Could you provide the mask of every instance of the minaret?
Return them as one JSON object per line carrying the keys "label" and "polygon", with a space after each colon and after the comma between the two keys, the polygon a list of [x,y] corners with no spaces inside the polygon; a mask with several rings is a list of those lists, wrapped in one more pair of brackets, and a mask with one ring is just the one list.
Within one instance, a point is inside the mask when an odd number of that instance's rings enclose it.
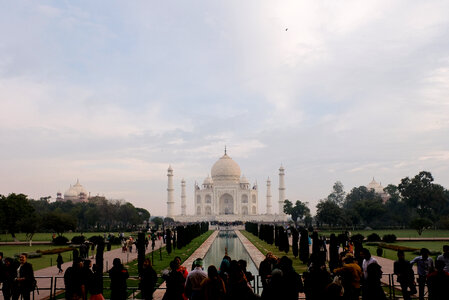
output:
{"label": "minaret", "polygon": [[271,186],[271,181],[269,177],[268,176],[267,183],[267,187],[266,198],[267,204],[266,213],[267,215],[271,215],[272,213],[272,203]]}
{"label": "minaret", "polygon": [[186,183],[184,179],[182,179],[181,184],[181,215],[184,216],[186,215],[186,194],[185,189]]}
{"label": "minaret", "polygon": [[283,209],[285,197],[285,191],[284,174],[285,176],[284,170],[285,170],[281,163],[281,165],[279,169],[279,213],[280,215],[284,215]]}
{"label": "minaret", "polygon": [[167,217],[173,218],[174,214],[174,199],[173,194],[174,196],[173,177],[173,170],[171,166],[172,165],[170,165],[167,171],[168,180],[168,184],[167,193],[168,191],[167,198]]}

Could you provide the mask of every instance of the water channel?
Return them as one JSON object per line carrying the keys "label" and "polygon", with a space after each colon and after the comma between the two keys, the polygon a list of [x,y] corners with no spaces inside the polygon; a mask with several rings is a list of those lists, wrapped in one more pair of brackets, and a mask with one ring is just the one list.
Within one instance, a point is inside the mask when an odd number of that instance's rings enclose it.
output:
{"label": "water channel", "polygon": [[233,230],[221,230],[216,238],[210,247],[207,253],[204,258],[204,270],[207,271],[207,267],[212,265],[216,266],[218,270],[222,260],[225,255],[226,251],[228,256],[230,256],[232,260],[237,260],[244,259],[247,263],[247,271],[250,271],[253,275],[257,275],[258,271],[254,263],[242,243]]}

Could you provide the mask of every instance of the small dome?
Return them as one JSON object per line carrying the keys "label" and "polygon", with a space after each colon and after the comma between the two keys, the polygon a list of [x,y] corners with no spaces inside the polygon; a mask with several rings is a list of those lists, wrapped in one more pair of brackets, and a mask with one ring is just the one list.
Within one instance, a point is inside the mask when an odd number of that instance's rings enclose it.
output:
{"label": "small dome", "polygon": [[233,181],[238,183],[240,180],[240,175],[241,173],[239,165],[231,158],[225,153],[213,166],[211,170],[212,179],[214,182],[221,181]]}
{"label": "small dome", "polygon": [[213,180],[212,179],[209,175],[204,179],[203,184],[204,185],[211,185],[213,184]]}
{"label": "small dome", "polygon": [[373,180],[368,184],[367,189],[369,190],[373,189],[376,193],[381,193],[385,192],[382,190],[384,189],[381,184],[377,183],[373,177]]}
{"label": "small dome", "polygon": [[243,175],[240,180],[240,183],[243,184],[249,184],[249,182],[247,178]]}
{"label": "small dome", "polygon": [[82,192],[85,196],[86,195],[88,194],[86,190],[84,188],[79,182],[79,181],[78,179],[76,183],[73,187],[77,193],[77,195],[80,195]]}

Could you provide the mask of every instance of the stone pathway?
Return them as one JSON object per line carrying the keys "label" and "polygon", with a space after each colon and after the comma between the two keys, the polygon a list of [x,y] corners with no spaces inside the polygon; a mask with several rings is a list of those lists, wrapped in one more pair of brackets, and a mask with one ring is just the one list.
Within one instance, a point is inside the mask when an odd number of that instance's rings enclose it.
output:
{"label": "stone pathway", "polygon": [[[204,243],[196,250],[194,252],[190,257],[186,259],[182,265],[183,266],[188,270],[190,271],[192,267],[193,262],[198,258],[204,258],[213,242],[217,236],[218,235],[218,231],[214,231]],[[160,287],[154,292],[153,297],[154,300],[158,300],[162,299],[165,293],[166,289],[166,282],[162,283]]]}

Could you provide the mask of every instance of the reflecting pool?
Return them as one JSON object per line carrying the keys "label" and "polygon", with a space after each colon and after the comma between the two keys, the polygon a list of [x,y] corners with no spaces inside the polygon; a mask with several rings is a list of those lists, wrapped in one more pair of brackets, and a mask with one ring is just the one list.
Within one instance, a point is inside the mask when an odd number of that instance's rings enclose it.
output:
{"label": "reflecting pool", "polygon": [[258,271],[252,260],[250,256],[241,242],[233,230],[228,231],[220,231],[217,237],[212,244],[204,258],[204,270],[207,271],[207,267],[212,265],[216,266],[218,270],[222,261],[227,249],[227,255],[230,256],[232,260],[237,260],[244,259],[247,263],[247,271],[250,271],[253,275],[257,275]]}

